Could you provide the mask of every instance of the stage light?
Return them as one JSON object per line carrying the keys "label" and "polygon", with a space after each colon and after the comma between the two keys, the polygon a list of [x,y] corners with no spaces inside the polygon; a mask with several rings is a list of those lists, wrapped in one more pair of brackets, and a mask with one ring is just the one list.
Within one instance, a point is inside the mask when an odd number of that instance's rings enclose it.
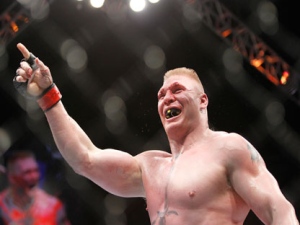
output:
{"label": "stage light", "polygon": [[101,8],[103,5],[105,0],[90,0],[90,3],[92,7],[97,8]]}
{"label": "stage light", "polygon": [[165,54],[163,50],[158,46],[156,46],[152,45],[147,48],[144,54],[144,60],[146,65],[150,68],[155,70],[160,68],[164,65],[165,61]]}
{"label": "stage light", "polygon": [[274,126],[278,126],[282,124],[284,120],[285,113],[285,109],[283,105],[278,101],[274,100],[273,102],[273,100],[267,103],[266,102],[265,110],[265,114],[266,118],[269,123],[270,124]]}
{"label": "stage light", "polygon": [[257,68],[262,67],[260,66],[264,63],[264,59],[262,58],[257,58],[259,59],[255,58],[250,60],[251,65],[252,65]]}
{"label": "stage light", "polygon": [[283,71],[282,75],[280,79],[280,83],[283,85],[285,85],[286,84],[288,79],[290,75],[291,74],[287,71]]}
{"label": "stage light", "polygon": [[146,5],[146,1],[144,0],[130,0],[130,7],[133,11],[138,12],[142,11],[142,9],[143,11]]}
{"label": "stage light", "polygon": [[84,70],[85,69],[87,64],[88,58],[86,51],[74,40],[72,39],[68,39],[63,42],[60,48],[60,52],[62,57],[67,63],[70,68],[74,71],[75,71],[79,72]]}
{"label": "stage light", "polygon": [[17,2],[18,2],[25,7],[30,7],[33,3],[33,1],[29,0],[17,0]]}
{"label": "stage light", "polygon": [[19,31],[19,28],[17,24],[13,21],[10,23],[10,25],[12,29],[15,33]]}
{"label": "stage light", "polygon": [[0,126],[0,152],[2,153],[6,151],[12,144],[12,139],[8,131],[4,128],[1,128]]}
{"label": "stage light", "polygon": [[157,3],[161,0],[147,0],[151,3]]}

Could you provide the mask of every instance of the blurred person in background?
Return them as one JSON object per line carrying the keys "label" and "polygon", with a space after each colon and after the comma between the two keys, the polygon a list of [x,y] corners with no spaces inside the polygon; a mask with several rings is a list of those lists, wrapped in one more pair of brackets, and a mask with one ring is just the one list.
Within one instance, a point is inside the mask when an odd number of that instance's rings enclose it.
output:
{"label": "blurred person in background", "polygon": [[263,223],[269,225],[299,225],[293,206],[284,196],[280,189],[276,180],[268,170],[259,152],[244,138],[239,134],[215,131],[211,130],[208,125],[208,98],[196,72],[187,68],[179,68],[169,71],[165,74],[163,84],[158,93],[158,112],[169,141],[171,153],[158,150],[145,151],[135,156],[115,149],[98,149],[80,127],[68,114],[61,101],[61,95],[53,80],[49,68],[41,61],[30,53],[23,44],[16,45],[25,58],[17,69],[14,84],[18,91],[26,95],[35,96],[39,105],[45,114],[51,129],[55,141],[60,152],[75,172],[88,178],[98,185],[112,194],[123,197],[141,197],[146,199],[151,225],[242,225],[251,209]]}
{"label": "blurred person in background", "polygon": [[8,187],[3,190],[0,194],[0,224],[9,225],[71,225],[67,218],[63,203],[60,199],[49,194],[39,187],[38,185],[40,178],[40,172],[38,164],[34,154],[28,150],[14,150],[5,155],[6,173],[7,177]]}

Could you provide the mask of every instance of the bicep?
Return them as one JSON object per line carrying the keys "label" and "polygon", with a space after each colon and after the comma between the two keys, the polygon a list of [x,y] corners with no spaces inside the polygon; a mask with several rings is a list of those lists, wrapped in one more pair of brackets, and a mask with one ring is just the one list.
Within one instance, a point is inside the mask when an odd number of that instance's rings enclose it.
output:
{"label": "bicep", "polygon": [[249,206],[253,207],[257,205],[265,205],[269,204],[270,198],[275,196],[280,193],[280,190],[277,182],[271,173],[267,170],[265,166],[257,166],[261,168],[252,169],[254,170],[258,170],[254,173],[241,168],[232,172],[230,179],[232,185],[236,192],[246,201]]}
{"label": "bicep", "polygon": [[88,162],[86,167],[83,172],[84,177],[85,176],[104,189],[113,194],[125,197],[133,197],[142,196],[143,194],[142,175],[139,162],[138,162],[137,158],[125,152],[117,150],[111,149],[99,150],[101,149],[97,149],[90,152]]}

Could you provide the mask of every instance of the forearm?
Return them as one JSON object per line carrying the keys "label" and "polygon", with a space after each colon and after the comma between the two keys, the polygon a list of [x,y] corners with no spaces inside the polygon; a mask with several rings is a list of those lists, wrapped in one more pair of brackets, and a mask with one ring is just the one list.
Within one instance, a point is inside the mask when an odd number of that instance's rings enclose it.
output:
{"label": "forearm", "polygon": [[84,132],[80,126],[69,116],[63,105],[60,100],[55,106],[45,113],[47,119],[54,138],[56,144],[59,150],[65,159],[75,171],[80,173],[81,167],[89,165],[89,155],[88,153],[96,148],[93,144],[89,138]]}
{"label": "forearm", "polygon": [[19,43],[17,46],[25,60],[21,61],[20,66],[17,70],[14,80],[15,87],[23,96],[32,98],[33,96],[37,97],[37,102],[41,108],[45,113],[51,129],[54,138],[58,148],[65,159],[76,172],[80,172],[89,165],[90,152],[96,148],[88,137],[79,126],[67,113],[63,106],[62,102],[60,101],[62,96],[55,84],[53,83],[53,79],[49,68],[40,60],[31,53],[28,50],[23,44]]}

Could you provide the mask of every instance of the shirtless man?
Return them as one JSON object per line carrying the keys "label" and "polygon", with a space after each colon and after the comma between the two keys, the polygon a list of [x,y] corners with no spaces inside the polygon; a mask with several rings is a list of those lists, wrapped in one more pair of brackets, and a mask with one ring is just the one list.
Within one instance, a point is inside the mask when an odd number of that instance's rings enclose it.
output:
{"label": "shirtless man", "polygon": [[11,224],[20,225],[70,225],[65,212],[64,206],[61,200],[54,196],[50,195],[38,186],[39,178],[40,180],[40,173],[36,159],[32,152],[23,150],[9,152],[6,157],[7,161],[7,176],[9,184],[7,188],[0,192],[0,224],[11,225]]}
{"label": "shirtless man", "polygon": [[[170,144],[171,154],[164,151],[154,150],[144,152],[135,156],[118,150],[97,148],[74,120],[69,116],[60,100],[60,93],[53,83],[49,68],[36,57],[35,62],[37,68],[32,80],[33,71],[29,64],[23,61],[17,71],[16,82],[23,82],[32,79],[27,86],[27,90],[31,95],[42,96],[38,100],[39,105],[44,111],[56,143],[62,155],[77,173],[88,178],[104,189],[113,194],[124,197],[142,197],[146,199],[151,225],[242,225],[248,213],[251,209],[265,225],[299,225],[293,207],[283,195],[276,181],[267,169],[261,156],[250,143],[238,134],[222,132],[216,132],[209,129],[207,112],[208,98],[196,73],[192,70],[185,68],[181,68],[169,71],[165,74],[163,86],[158,93],[158,111]],[[17,44],[18,48],[26,59],[30,58],[30,53],[23,44]]]}

